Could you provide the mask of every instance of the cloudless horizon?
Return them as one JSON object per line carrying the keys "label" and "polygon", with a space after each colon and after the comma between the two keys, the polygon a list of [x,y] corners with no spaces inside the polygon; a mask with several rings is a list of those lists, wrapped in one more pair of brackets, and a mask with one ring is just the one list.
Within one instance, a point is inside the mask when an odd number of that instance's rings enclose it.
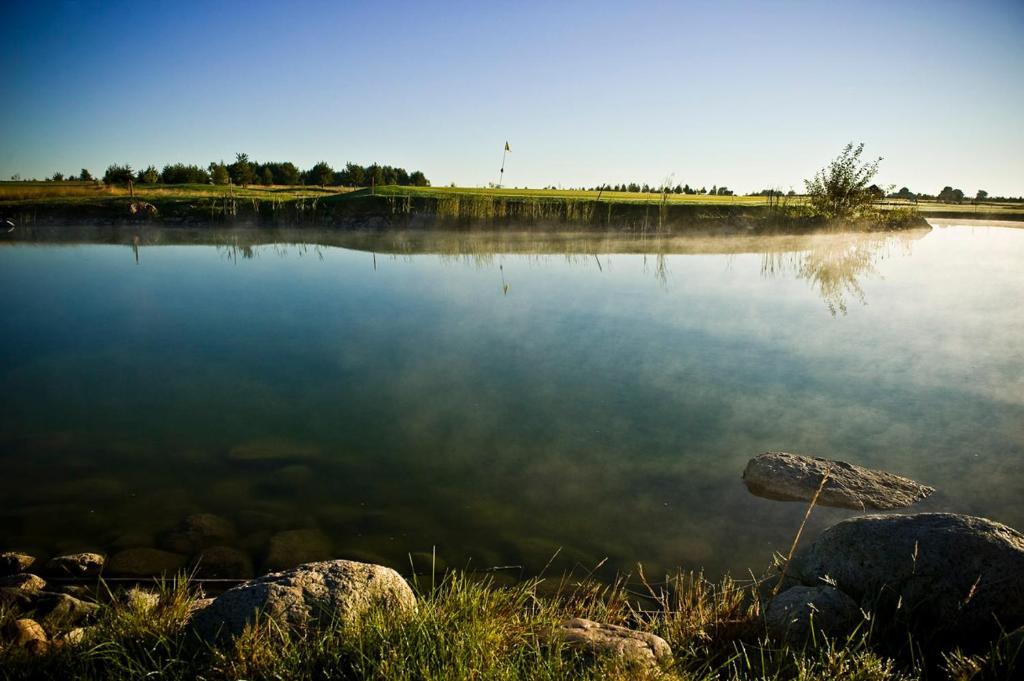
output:
{"label": "cloudless horizon", "polygon": [[0,98],[0,177],[40,178],[86,168],[98,176],[113,162],[135,166],[232,160],[239,151],[258,161],[291,160],[304,169],[323,159],[332,164],[381,162],[424,172],[434,185],[482,186],[497,181],[504,142],[511,144],[504,182],[508,186],[584,186],[631,181],[729,187],[743,193],[771,187],[796,190],[849,141],[865,141],[867,157],[884,156],[877,182],[934,194],[946,185],[998,195],[1024,195],[1024,3],[1012,0],[978,2],[584,3],[231,3],[5,3],[0,12]]}

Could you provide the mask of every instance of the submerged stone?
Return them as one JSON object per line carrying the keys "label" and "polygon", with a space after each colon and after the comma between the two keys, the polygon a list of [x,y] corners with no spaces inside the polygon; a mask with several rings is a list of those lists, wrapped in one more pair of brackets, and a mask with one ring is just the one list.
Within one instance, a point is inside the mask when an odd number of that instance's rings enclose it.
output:
{"label": "submerged stone", "polygon": [[206,579],[216,578],[225,579],[247,579],[254,576],[253,562],[247,554],[235,548],[226,546],[215,546],[202,550],[194,559],[191,566],[191,571],[196,577]]}
{"label": "submerged stone", "polygon": [[828,471],[828,478],[817,500],[818,505],[861,510],[886,510],[906,507],[932,494],[935,489],[904,477],[843,462],[779,452],[768,452],[750,460],[743,474],[743,480],[750,492],[757,496],[780,501],[811,501]]}
{"label": "submerged stone", "polygon": [[301,529],[279,532],[271,537],[264,567],[272,570],[293,567],[300,564],[323,560],[332,557],[332,548],[330,540],[321,531],[314,529]]}
{"label": "submerged stone", "polygon": [[246,463],[282,463],[308,461],[318,459],[322,453],[319,447],[305,443],[276,438],[266,438],[247,442],[232,448],[228,453],[228,459],[233,462]]}
{"label": "submerged stone", "polygon": [[152,548],[134,548],[121,551],[113,555],[108,564],[108,571],[113,575],[140,577],[170,575],[182,569],[186,563],[186,557],[180,554]]}
{"label": "submerged stone", "polygon": [[178,553],[189,554],[208,547],[231,541],[235,535],[235,528],[231,522],[221,517],[211,513],[196,513],[186,517],[172,530],[164,536],[161,543],[166,549]]}

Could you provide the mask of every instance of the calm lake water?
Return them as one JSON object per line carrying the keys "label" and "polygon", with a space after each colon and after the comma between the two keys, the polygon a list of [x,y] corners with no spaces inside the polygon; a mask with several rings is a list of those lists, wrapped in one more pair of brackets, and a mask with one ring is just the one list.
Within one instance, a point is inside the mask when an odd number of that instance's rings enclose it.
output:
{"label": "calm lake water", "polygon": [[[716,573],[760,571],[791,539],[806,506],[751,497],[739,478],[747,459],[771,448],[829,457],[901,473],[940,490],[916,509],[978,513],[1024,530],[1024,229],[949,225],[905,234],[642,239],[530,234],[391,234],[231,231],[124,231],[8,235],[0,240],[0,349],[0,550],[19,548],[46,554],[79,549],[115,550],[164,544],[164,532],[193,512],[217,513],[237,528],[228,542],[264,566],[276,536],[294,557],[326,553],[408,567],[410,553],[435,551],[450,566],[515,566],[502,574],[535,575],[559,552],[549,572],[608,561],[601,571],[630,570],[640,561],[651,576],[678,566]],[[816,508],[807,536],[854,512]]]}

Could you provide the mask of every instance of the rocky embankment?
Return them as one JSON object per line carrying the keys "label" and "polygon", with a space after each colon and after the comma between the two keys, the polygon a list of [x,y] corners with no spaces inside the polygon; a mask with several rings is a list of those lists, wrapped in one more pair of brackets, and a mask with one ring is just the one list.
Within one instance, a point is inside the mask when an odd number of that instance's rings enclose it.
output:
{"label": "rocky embankment", "polygon": [[[949,513],[921,513],[909,515],[873,514],[850,518],[832,526],[748,592],[759,606],[764,634],[775,640],[800,645],[820,633],[840,638],[870,628],[874,635],[904,640],[909,631],[916,645],[974,650],[1010,632],[1004,640],[1024,640],[1024,534],[989,519]],[[155,607],[158,596],[134,585],[115,592],[95,588],[108,574],[165,573],[185,567],[184,552],[206,555],[232,537],[232,526],[216,516],[198,514],[187,518],[164,537],[164,545],[182,552],[151,548],[122,551],[108,558],[96,553],[65,554],[44,562],[18,551],[0,554],[0,610],[6,617],[0,644],[43,654],[90,637],[90,626],[113,599],[138,610]],[[373,608],[399,618],[418,609],[418,597],[403,576],[386,566],[348,560],[320,560],[235,583],[214,598],[198,599],[190,612],[188,628],[195,641],[214,645],[232,640],[260,618],[297,631],[352,624]],[[822,500],[853,508],[889,508],[912,503],[933,490],[906,478],[838,462],[770,451],[750,463],[744,477],[769,498]],[[575,617],[533,634],[539,645],[557,645],[587,658],[617,658],[620,662],[654,671],[674,659],[668,643],[654,634]],[[278,547],[280,561],[300,562],[303,545],[282,540]],[[237,558],[224,552],[222,564],[233,564]],[[838,485],[824,495],[830,479]]]}

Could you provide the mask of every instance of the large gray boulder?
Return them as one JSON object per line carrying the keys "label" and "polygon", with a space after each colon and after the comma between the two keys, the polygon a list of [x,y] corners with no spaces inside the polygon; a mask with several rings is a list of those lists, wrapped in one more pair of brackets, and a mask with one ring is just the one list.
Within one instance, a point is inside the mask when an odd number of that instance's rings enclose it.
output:
{"label": "large gray boulder", "polygon": [[843,521],[828,529],[816,540],[796,553],[787,573],[808,586],[833,585],[886,621],[894,620],[911,625],[916,631],[959,639],[992,635],[1002,629],[1008,630],[1024,624],[1024,535],[1009,527],[980,517],[940,513],[908,515],[869,515]]}
{"label": "large gray boulder", "polygon": [[765,610],[765,621],[768,633],[777,639],[799,644],[805,641],[812,633],[835,637],[839,637],[849,634],[864,618],[856,601],[846,594],[831,586],[794,586],[775,596],[768,604]]}
{"label": "large gray boulder", "polygon": [[234,587],[220,595],[207,607],[197,613],[192,621],[196,632],[207,641],[238,635],[259,616],[296,629],[332,623],[343,623],[355,621],[374,605],[382,605],[397,614],[415,608],[415,596],[408,584],[396,571],[383,566],[344,560],[332,560],[301,565],[293,569],[269,574]]}
{"label": "large gray boulder", "polygon": [[551,634],[549,641],[559,643],[576,652],[588,660],[597,660],[603,658],[612,658],[628,666],[649,670],[672,663],[672,653],[669,644],[662,638],[650,633],[633,630],[620,626],[601,623],[582,618],[574,618],[559,625]]}
{"label": "large gray boulder", "polygon": [[810,501],[818,489],[827,470],[830,476],[816,502],[820,505],[860,510],[886,510],[906,507],[930,495],[935,489],[904,477],[843,462],[779,452],[767,452],[750,460],[743,474],[743,480],[751,493],[766,498],[784,501]]}

